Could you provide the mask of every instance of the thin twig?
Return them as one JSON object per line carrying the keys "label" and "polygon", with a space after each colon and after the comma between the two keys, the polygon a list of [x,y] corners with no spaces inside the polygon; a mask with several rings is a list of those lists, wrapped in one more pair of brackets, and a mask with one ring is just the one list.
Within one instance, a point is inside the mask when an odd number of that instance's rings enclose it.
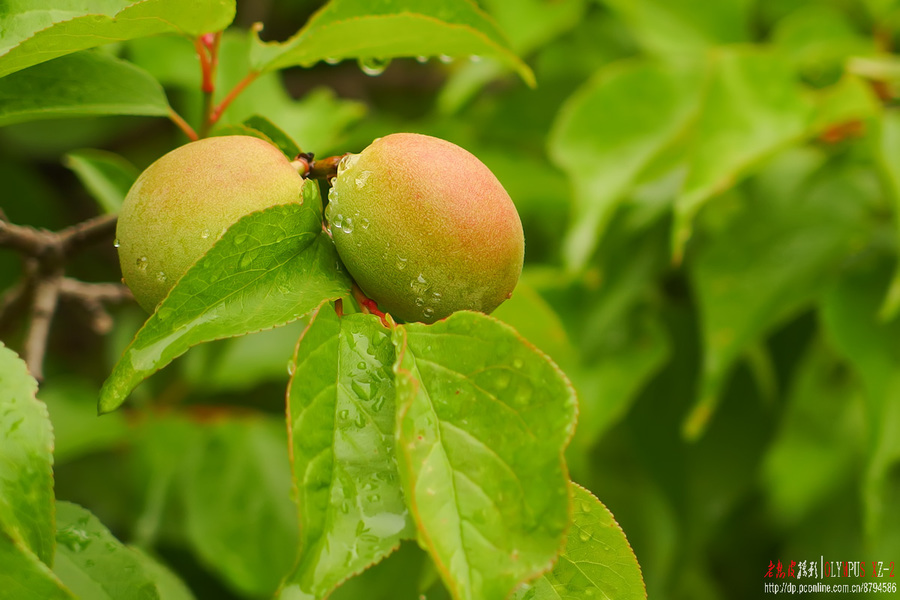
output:
{"label": "thin twig", "polygon": [[35,288],[29,329],[23,350],[24,359],[33,377],[39,381],[43,381],[43,363],[46,350],[50,326],[57,306],[63,270],[59,269],[51,273],[44,274],[42,278],[37,281]]}
{"label": "thin twig", "polygon": [[171,121],[179,127],[191,141],[197,141],[199,137],[192,127],[188,124],[186,120],[179,115],[175,110],[170,108],[168,115]]}
{"label": "thin twig", "polygon": [[210,127],[216,123],[227,108],[261,73],[253,71],[245,76],[226,96],[213,110],[210,119],[209,125]]}
{"label": "thin twig", "polygon": [[311,179],[331,179],[337,175],[338,166],[343,158],[350,153],[329,157],[319,160],[313,160],[309,162],[309,167],[304,177]]}
{"label": "thin twig", "polygon": [[97,333],[101,335],[109,332],[113,326],[113,320],[103,303],[116,303],[132,299],[134,298],[127,286],[109,283],[89,283],[70,278],[63,278],[60,283],[59,291],[61,299],[76,300],[88,313],[90,326]]}
{"label": "thin twig", "polygon": [[46,253],[47,246],[53,243],[55,239],[55,234],[46,231],[24,226],[17,225],[0,220],[0,248],[7,248],[15,250],[27,256],[38,257]]}
{"label": "thin twig", "polygon": [[88,246],[103,240],[109,239],[115,233],[117,221],[117,214],[99,216],[62,230],[57,233],[62,252],[67,256],[78,252]]}

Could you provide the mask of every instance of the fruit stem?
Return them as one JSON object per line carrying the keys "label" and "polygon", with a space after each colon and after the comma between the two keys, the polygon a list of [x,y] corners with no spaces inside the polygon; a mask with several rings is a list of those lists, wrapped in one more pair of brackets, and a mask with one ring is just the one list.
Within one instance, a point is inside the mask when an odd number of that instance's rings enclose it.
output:
{"label": "fruit stem", "polygon": [[336,176],[338,166],[342,159],[349,153],[329,157],[319,160],[308,160],[308,170],[304,176],[309,179],[330,179]]}
{"label": "fruit stem", "polygon": [[365,314],[372,314],[379,317],[385,328],[390,328],[386,313],[379,310],[376,302],[370,298],[369,299],[354,281],[351,286],[353,296],[359,306],[361,311]]}
{"label": "fruit stem", "polygon": [[189,139],[191,141],[196,141],[200,138],[193,128],[173,109],[169,108],[169,119],[178,126]]}

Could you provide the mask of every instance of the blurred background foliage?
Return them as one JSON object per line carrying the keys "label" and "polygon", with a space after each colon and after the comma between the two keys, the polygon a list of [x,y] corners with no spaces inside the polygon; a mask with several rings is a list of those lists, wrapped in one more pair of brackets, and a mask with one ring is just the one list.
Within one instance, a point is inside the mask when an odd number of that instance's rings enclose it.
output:
{"label": "blurred background foliage", "polygon": [[[494,170],[516,203],[526,229],[526,267],[516,295],[495,313],[556,360],[577,386],[581,405],[578,432],[568,454],[572,478],[594,492],[614,513],[637,553],[651,599],[757,598],[770,560],[900,560],[900,276],[897,227],[900,222],[900,56],[900,2],[881,0],[481,0],[515,50],[536,72],[536,89],[493,60],[395,59],[378,77],[367,77],[353,61],[263,75],[226,111],[222,126],[262,114],[319,157],[362,149],[374,138],[397,130],[434,134],[468,148]],[[186,579],[198,599],[268,597],[292,562],[296,539],[283,420],[286,365],[303,324],[198,347],[137,390],[130,410],[94,417],[98,388],[145,317],[135,305],[117,309],[115,330],[103,339],[91,333],[78,309],[62,304],[53,331],[40,398],[48,404],[56,435],[56,497],[89,507],[119,538],[156,553]],[[166,121],[136,117],[99,117],[25,123],[0,127],[0,175],[4,209],[12,222],[56,229],[113,209],[91,173],[100,163],[124,181],[186,138]],[[129,59],[162,82],[172,105],[193,124],[201,118],[200,68],[190,40],[161,36],[106,46],[104,51]],[[264,21],[263,40],[286,40],[320,6],[317,1],[241,0],[235,25],[222,41],[218,88],[228,91],[247,71],[247,28]],[[343,587],[333,598],[444,598],[435,573],[415,548],[408,547]],[[116,253],[110,245],[81,256],[68,273],[88,281],[118,281]],[[15,254],[0,253],[0,287],[12,286],[20,270]],[[14,349],[22,339],[21,323],[1,332]]]}

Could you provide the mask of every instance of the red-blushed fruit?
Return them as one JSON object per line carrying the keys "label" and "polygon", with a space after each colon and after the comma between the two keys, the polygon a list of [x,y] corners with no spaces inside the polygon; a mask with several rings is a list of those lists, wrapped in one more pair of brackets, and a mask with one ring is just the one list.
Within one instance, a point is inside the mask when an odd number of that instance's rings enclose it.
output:
{"label": "red-blushed fruit", "polygon": [[204,139],[179,147],[160,158],[142,173],[131,188],[123,204],[118,218],[117,239],[120,262],[124,280],[141,306],[151,313],[187,269],[210,248],[226,229],[246,214],[279,204],[301,203],[304,180],[277,147],[261,139],[247,136],[224,136]]}
{"label": "red-blushed fruit", "polygon": [[380,309],[403,321],[432,322],[460,310],[474,310],[489,313],[510,296],[520,276],[524,258],[524,236],[518,213],[507,192],[489,169],[471,153],[452,143],[425,135],[400,132],[378,139],[359,154],[344,158],[330,192],[327,213],[333,238],[340,257],[363,292],[377,303]]}

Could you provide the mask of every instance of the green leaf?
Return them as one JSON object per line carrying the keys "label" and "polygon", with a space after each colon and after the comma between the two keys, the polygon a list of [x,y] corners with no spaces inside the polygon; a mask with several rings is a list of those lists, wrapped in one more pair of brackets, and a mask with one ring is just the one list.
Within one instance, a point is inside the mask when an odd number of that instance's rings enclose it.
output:
{"label": "green leaf", "polygon": [[571,97],[560,111],[549,139],[549,152],[555,163],[568,174],[574,188],[573,218],[564,243],[564,256],[568,267],[573,270],[581,270],[590,258],[616,209],[648,164],[682,132],[697,106],[698,73],[649,62],[627,62],[605,67]]}
{"label": "green leaf", "polygon": [[531,69],[509,49],[509,44],[487,15],[469,0],[387,0],[377,3],[360,0],[333,0],[314,15],[295,36],[283,43],[258,43],[251,53],[252,68],[257,71],[268,71],[296,65],[311,66],[320,60],[354,58],[383,60],[399,57],[443,55],[458,57],[474,55],[494,57],[516,71],[532,87],[535,83]]}
{"label": "green leaf", "polygon": [[719,231],[698,251],[688,266],[692,284],[699,302],[703,329],[704,356],[698,401],[685,424],[685,432],[690,438],[699,435],[711,416],[732,366],[745,350],[773,327],[795,314],[814,299],[831,277],[835,276],[843,260],[867,233],[865,199],[871,193],[852,175],[833,170],[819,178],[806,179],[821,159],[813,153],[798,151],[786,154],[760,177],[758,193],[751,200],[736,209]]}
{"label": "green leaf", "polygon": [[139,548],[129,545],[129,550],[136,556],[142,568],[156,583],[160,600],[195,600],[194,596],[183,582],[167,567]]}
{"label": "green leaf", "polygon": [[796,81],[794,73],[784,59],[776,54],[744,49],[723,49],[716,52],[699,116],[693,127],[693,145],[690,155],[690,167],[683,189],[676,200],[672,242],[675,258],[680,261],[685,244],[691,235],[693,220],[699,210],[710,198],[734,185],[750,168],[785,145],[800,139],[806,134],[812,115],[811,104]]}
{"label": "green leaf", "polygon": [[877,311],[891,276],[889,265],[880,260],[861,264],[855,270],[848,272],[827,296],[821,306],[823,325],[830,341],[861,377],[866,392],[865,413],[865,437],[868,454],[868,463],[863,477],[862,494],[865,510],[865,533],[872,548],[886,550],[896,546],[896,539],[886,525],[895,519],[895,504],[891,503],[900,457],[900,321],[896,318],[885,324],[878,319]]}
{"label": "green leaf", "polygon": [[572,482],[573,506],[572,524],[567,535],[565,548],[552,570],[542,576],[534,582],[520,589],[512,596],[512,600],[559,600],[565,598],[590,598],[624,600],[646,599],[647,595],[639,564],[624,533],[608,509],[589,491]]}
{"label": "green leaf", "polygon": [[160,600],[155,582],[142,567],[142,560],[122,544],[86,509],[68,502],[57,502],[58,528],[56,535],[59,549],[53,570],[64,583],[80,597],[95,600]]}
{"label": "green leaf", "polygon": [[[896,235],[900,240],[900,161],[900,115],[897,110],[891,110],[884,113],[877,130],[876,164],[886,183],[886,187],[893,209]],[[898,264],[880,310],[881,317],[886,321],[891,320],[900,312],[900,264]]]}
{"label": "green leaf", "polygon": [[303,186],[303,204],[279,205],[248,215],[229,228],[204,257],[200,258],[177,283],[135,337],[102,388],[99,406],[101,414],[118,408],[137,384],[197,344],[283,325],[301,317],[326,300],[337,299],[349,293],[349,280],[340,268],[332,240],[321,230],[321,204],[317,185],[313,182]]}
{"label": "green leaf", "polygon": [[393,374],[394,351],[389,333],[374,315],[353,314],[339,319],[330,305],[323,305],[301,338],[294,362],[296,366],[288,392],[289,431],[302,532],[300,561],[281,594],[283,599],[326,598],[341,582],[384,558],[398,547],[401,540],[413,538],[414,530],[401,492],[394,455],[394,420],[395,416]]}
{"label": "green leaf", "polygon": [[0,528],[0,600],[77,600],[75,596],[67,590],[48,566],[44,563],[19,540],[10,536]]}
{"label": "green leaf", "polygon": [[52,468],[52,453],[53,439],[47,407],[36,398],[37,384],[28,372],[26,365],[13,351],[0,344],[0,440],[0,532],[20,547],[31,551],[45,564],[52,565],[54,556],[54,503]]}
{"label": "green leaf", "polygon": [[752,1],[748,0],[722,0],[712,3],[699,3],[693,0],[603,0],[606,4],[621,16],[631,32],[648,51],[666,59],[683,55],[698,55],[716,45],[746,41],[749,37]]}
{"label": "green leaf", "polygon": [[795,525],[854,477],[864,445],[863,414],[859,384],[831,350],[816,340],[795,372],[795,379],[787,400],[787,406],[778,431],[768,450],[762,470],[762,476],[766,493],[774,509],[774,516],[787,525]]}
{"label": "green leaf", "polygon": [[298,541],[298,524],[291,498],[291,481],[284,427],[282,419],[244,419],[226,421],[202,428],[194,427],[207,439],[188,457],[183,479],[183,494],[187,537],[201,559],[235,589],[250,597],[270,597],[293,565]]}
{"label": "green leaf", "polygon": [[247,126],[263,133],[277,146],[278,146],[289,159],[293,160],[301,151],[296,142],[286,133],[265,117],[258,115],[254,115],[245,120],[243,124]]}
{"label": "green leaf", "polygon": [[230,24],[235,14],[235,0],[197,0],[190,2],[179,0],[146,0],[135,2],[128,0],[100,0],[90,3],[91,9],[82,9],[88,3],[79,3],[79,8],[49,7],[47,0],[19,0],[13,4],[4,4],[0,9],[0,31],[4,31],[0,43],[0,77],[39,63],[81,50],[124,40],[165,33],[176,33],[192,36],[222,30]]}
{"label": "green leaf", "polygon": [[432,325],[410,324],[395,328],[397,400],[397,437],[401,482],[423,546],[428,550],[454,600],[507,597],[518,584],[550,568],[562,544],[569,517],[569,489],[562,453],[574,430],[576,400],[572,387],[558,368],[507,325],[479,313],[459,312]]}
{"label": "green leaf", "polygon": [[64,164],[76,174],[81,182],[97,201],[101,209],[106,213],[117,213],[125,197],[139,174],[138,169],[125,158],[115,153],[100,150],[86,149],[71,152],[65,155]]}
{"label": "green leaf", "polygon": [[0,126],[39,119],[94,115],[119,115],[164,116],[169,114],[169,105],[162,87],[147,73],[132,64],[101,52],[89,51],[63,57],[15,74],[0,80]]}

